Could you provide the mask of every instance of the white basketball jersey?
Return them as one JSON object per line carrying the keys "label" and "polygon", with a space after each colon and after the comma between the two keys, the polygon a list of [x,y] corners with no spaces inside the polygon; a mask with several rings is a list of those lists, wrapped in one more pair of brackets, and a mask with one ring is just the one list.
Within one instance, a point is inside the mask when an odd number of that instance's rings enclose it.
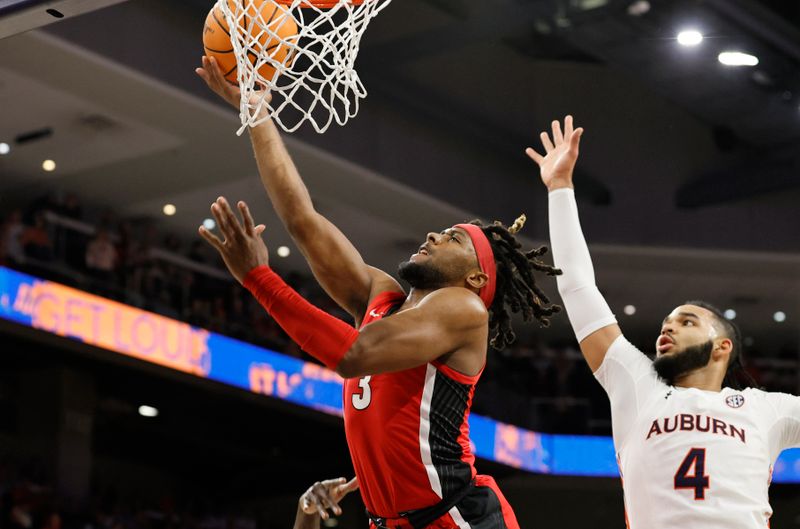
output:
{"label": "white basketball jersey", "polygon": [[800,446],[800,397],[749,389],[740,391],[726,388],[719,392],[668,386],[658,378],[648,357],[621,336],[611,346],[595,376],[607,392],[611,403],[613,438],[623,482],[627,522],[630,529],[672,529],[680,527],[710,529],[767,528],[772,512],[768,497],[772,466],[783,449]]}

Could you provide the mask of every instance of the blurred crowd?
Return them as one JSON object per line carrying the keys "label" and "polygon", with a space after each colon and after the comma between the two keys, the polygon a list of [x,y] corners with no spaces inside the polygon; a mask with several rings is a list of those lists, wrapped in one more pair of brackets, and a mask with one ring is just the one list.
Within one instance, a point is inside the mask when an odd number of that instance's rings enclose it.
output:
{"label": "blurred crowd", "polygon": [[[245,510],[239,507],[229,509],[209,507],[214,501],[205,501],[199,506],[176,506],[176,501],[167,495],[153,502],[132,501],[120,498],[112,489],[94,495],[88,502],[73,505],[62,495],[58,494],[48,477],[50,473],[45,465],[38,461],[27,461],[21,465],[12,458],[0,461],[0,529],[255,529],[259,527],[271,528],[269,523],[258,523],[254,515],[241,514]],[[237,511],[237,515],[226,514]]]}
{"label": "blurred crowd", "polygon": [[[66,284],[195,325],[280,351],[286,351],[288,342],[280,329],[224,269],[215,253],[199,237],[186,244],[174,235],[162,233],[158,224],[150,219],[120,219],[111,210],[85,211],[75,195],[68,194],[60,200],[53,195],[43,197],[22,208],[10,212],[0,227],[0,264]],[[314,302],[327,310],[331,302],[312,287],[313,283],[296,274],[287,274],[287,281]]]}
{"label": "blurred crowd", "polygon": [[[31,202],[27,207],[9,212],[0,226],[0,264],[70,285],[201,327],[309,361],[315,361],[298,349],[249,294],[229,277],[215,252],[198,238],[187,242],[169,233],[154,219],[121,219],[111,210],[84,208],[75,194],[47,195]],[[607,400],[574,344],[555,345],[520,341],[503,351],[492,354],[474,401],[474,412],[537,431],[567,433],[610,434],[609,410]],[[783,358],[762,358],[748,366],[752,375],[770,390],[797,392],[798,381],[797,354],[792,352]],[[350,318],[321,289],[311,277],[289,273],[283,274],[288,283],[317,306],[345,320]],[[280,261],[274,264],[280,273]]]}

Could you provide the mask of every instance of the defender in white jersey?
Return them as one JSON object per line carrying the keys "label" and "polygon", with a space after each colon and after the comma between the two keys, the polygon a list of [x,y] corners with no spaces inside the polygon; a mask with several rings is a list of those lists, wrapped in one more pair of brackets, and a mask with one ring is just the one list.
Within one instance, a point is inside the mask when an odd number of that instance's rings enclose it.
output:
{"label": "defender in white jersey", "polygon": [[773,465],[782,449],[800,446],[800,397],[751,389],[740,390],[729,387],[734,371],[741,366],[740,337],[737,327],[712,306],[703,302],[689,302],[674,309],[664,320],[656,343],[656,359],[652,361],[625,339],[611,311],[596,286],[590,255],[580,227],[572,180],[583,128],[573,129],[572,117],[566,117],[563,133],[559,121],[552,122],[552,138],[544,131],[541,136],[546,156],[527,148],[526,152],[540,167],[542,181],[548,187],[551,246],[556,266],[564,272],[558,279],[558,287],[585,359],[610,398],[614,441],[623,482],[628,527],[635,529],[669,529],[684,527],[708,529],[767,528],[772,511],[767,496]]}

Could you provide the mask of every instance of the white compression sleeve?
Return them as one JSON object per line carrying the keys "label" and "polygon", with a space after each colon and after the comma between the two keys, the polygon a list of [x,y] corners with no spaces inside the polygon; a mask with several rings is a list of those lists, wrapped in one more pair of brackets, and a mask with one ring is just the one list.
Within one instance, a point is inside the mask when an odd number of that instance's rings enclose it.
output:
{"label": "white compression sleeve", "polygon": [[588,248],[581,229],[574,192],[572,188],[561,188],[549,193],[549,220],[550,242],[555,266],[561,269],[563,274],[557,277],[557,284],[571,324],[579,342],[600,328],[616,323],[617,320],[595,284],[594,270]]}

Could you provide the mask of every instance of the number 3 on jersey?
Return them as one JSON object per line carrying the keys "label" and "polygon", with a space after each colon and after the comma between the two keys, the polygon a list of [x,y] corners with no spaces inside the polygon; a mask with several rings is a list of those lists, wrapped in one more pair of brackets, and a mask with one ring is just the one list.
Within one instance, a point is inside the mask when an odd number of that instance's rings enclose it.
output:
{"label": "number 3 on jersey", "polygon": [[360,395],[355,392],[352,396],[352,401],[353,407],[357,410],[364,410],[370,405],[371,399],[371,388],[369,384],[372,376],[365,376],[360,378],[358,384],[362,391]]}
{"label": "number 3 on jersey", "polygon": [[[677,471],[674,478],[674,489],[694,489],[694,500],[705,500],[705,489],[709,488],[710,478],[705,473],[705,459],[706,453],[705,448],[694,448],[690,449]],[[688,473],[693,469],[693,475]]]}

